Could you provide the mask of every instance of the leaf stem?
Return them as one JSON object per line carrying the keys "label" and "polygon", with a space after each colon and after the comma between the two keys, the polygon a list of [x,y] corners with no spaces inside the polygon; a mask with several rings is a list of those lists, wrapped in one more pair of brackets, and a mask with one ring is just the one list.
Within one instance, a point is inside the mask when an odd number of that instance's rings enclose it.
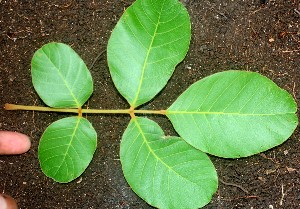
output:
{"label": "leaf stem", "polygon": [[134,110],[134,113],[137,114],[160,114],[165,115],[166,114],[166,110]]}
{"label": "leaf stem", "polygon": [[[111,110],[107,109],[81,109],[80,111],[83,115],[83,113],[96,114],[133,114],[131,113],[138,114],[163,114],[163,115],[167,112],[164,110],[142,110],[122,109]],[[78,114],[79,113],[79,109],[75,108],[55,108],[36,106],[32,106],[20,105],[10,104],[6,103],[4,107],[7,110],[29,110],[34,111],[53,112],[59,112],[74,113]]]}

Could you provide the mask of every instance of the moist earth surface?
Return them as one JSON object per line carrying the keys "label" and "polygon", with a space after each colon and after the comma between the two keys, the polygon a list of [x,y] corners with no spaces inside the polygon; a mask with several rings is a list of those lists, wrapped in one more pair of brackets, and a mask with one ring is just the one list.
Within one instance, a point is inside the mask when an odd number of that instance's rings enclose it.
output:
{"label": "moist earth surface", "polygon": [[[112,82],[107,65],[105,49],[112,30],[125,10],[134,1],[128,0],[96,1],[66,0],[40,1],[0,0],[0,78],[0,92],[0,129],[22,132],[30,136],[32,143],[30,151],[22,155],[14,156],[0,156],[0,192],[13,196],[21,208],[124,208],[148,209],[152,208],[134,193],[124,179],[119,158],[120,139],[130,120],[129,115],[83,115],[91,121],[98,134],[99,142],[93,160],[82,176],[68,184],[60,184],[45,176],[40,169],[37,154],[39,140],[46,127],[53,122],[70,115],[66,114],[25,111],[5,111],[3,107],[5,103],[45,106],[35,92],[31,82],[30,63],[35,51],[43,45],[50,42],[62,42],[70,45],[83,59],[89,68],[94,80],[94,92],[84,108],[119,109],[128,108],[128,104],[117,91]],[[214,73],[231,69],[254,71],[266,76],[293,95],[299,107],[300,91],[300,11],[299,0],[238,0],[234,1],[216,0],[205,1],[189,0],[182,0],[190,15],[192,26],[192,38],[189,52],[183,62],[178,65],[170,81],[157,97],[140,108],[147,109],[167,109],[183,91],[196,81]],[[209,209],[246,208],[300,208],[300,152],[299,129],[297,128],[293,135],[283,144],[263,153],[240,159],[223,159],[210,156],[217,170],[220,180],[219,187],[211,202],[205,208]],[[177,135],[169,122],[164,116],[148,116],[158,123],[168,135]]]}

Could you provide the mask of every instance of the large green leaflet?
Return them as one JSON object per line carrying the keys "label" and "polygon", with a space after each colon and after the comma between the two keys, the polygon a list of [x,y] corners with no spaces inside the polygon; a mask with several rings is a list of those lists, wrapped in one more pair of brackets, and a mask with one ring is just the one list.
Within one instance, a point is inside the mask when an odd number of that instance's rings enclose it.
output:
{"label": "large green leaflet", "polygon": [[217,175],[214,166],[206,154],[196,149],[189,145],[183,140],[177,137],[165,137],[163,132],[159,126],[153,121],[149,119],[137,117],[132,119],[122,138],[120,149],[120,158],[125,178],[134,191],[141,197],[150,204],[161,209],[175,209],[198,208],[207,204],[217,189]]}
{"label": "large green leaflet", "polygon": [[73,180],[82,174],[91,161],[97,145],[97,135],[91,124],[83,117],[69,117],[57,121],[51,124],[45,131],[40,141],[38,153],[41,167],[46,176],[53,178],[56,182],[66,183]]}
{"label": "large green leaflet", "polygon": [[108,63],[109,67],[114,83],[118,90],[126,99],[132,107],[136,107],[150,100],[164,87],[171,76],[177,64],[182,61],[186,54],[189,47],[191,33],[189,16],[185,7],[177,0],[136,0],[124,13],[114,29],[109,40],[107,49]]}
{"label": "large green leaflet", "polygon": [[34,54],[32,61],[32,81],[35,89],[43,101],[49,106],[57,108],[62,108],[81,107],[87,100],[93,92],[93,83],[91,75],[82,59],[78,55],[70,46],[60,43],[50,43],[45,45]]}
{"label": "large green leaflet", "polygon": [[298,124],[298,120],[296,114],[297,107],[295,102],[290,94],[276,85],[272,81],[257,73],[241,71],[227,71],[212,75],[201,80],[189,87],[171,106],[167,111],[167,116],[171,121],[179,135],[185,139],[188,143],[204,152],[222,157],[233,158],[249,156],[269,149],[282,143],[289,138]]}

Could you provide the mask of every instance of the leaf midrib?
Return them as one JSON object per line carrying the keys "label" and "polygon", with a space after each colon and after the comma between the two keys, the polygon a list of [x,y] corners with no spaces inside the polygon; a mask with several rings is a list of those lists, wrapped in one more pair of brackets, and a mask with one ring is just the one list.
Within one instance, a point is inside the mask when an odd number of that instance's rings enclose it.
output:
{"label": "leaf midrib", "polygon": [[59,76],[63,81],[66,87],[70,93],[71,97],[73,98],[75,102],[77,107],[80,107],[81,106],[79,102],[71,89],[69,85],[64,78],[61,72],[59,67],[56,66],[54,62],[50,59],[50,55],[49,57],[46,52],[45,52],[43,48],[42,49],[43,53],[44,53],[49,61],[55,68],[58,73]]}
{"label": "leaf midrib", "polygon": [[67,149],[63,155],[63,158],[60,165],[56,167],[58,167],[58,168],[55,173],[54,176],[56,176],[57,172],[58,172],[65,161],[65,159],[69,150],[72,145],[72,143],[75,137],[75,135],[77,131],[79,124],[81,120],[82,119],[78,117],[77,120],[77,121],[72,134],[70,136],[70,141],[67,145]]}
{"label": "leaf midrib", "polygon": [[179,173],[170,166],[163,161],[154,151],[149,144],[145,135],[144,136],[144,132],[140,126],[140,125],[137,119],[135,118],[133,119],[136,125],[136,126],[141,134],[142,138],[143,138],[144,142],[147,146],[149,151],[157,160],[158,161],[164,165],[169,170],[167,171],[171,171],[176,175],[197,186],[198,187],[200,186],[196,183],[179,174]]}
{"label": "leaf midrib", "polygon": [[161,16],[163,8],[163,6],[162,6],[158,17],[156,26],[150,43],[148,49],[143,65],[142,70],[142,72],[136,95],[131,105],[133,107],[135,107],[136,104],[140,94],[142,85],[143,83],[145,71],[146,67],[148,63],[149,56],[152,49],[152,46],[157,33],[158,27],[160,23]]}
{"label": "leaf midrib", "polygon": [[202,115],[230,115],[247,116],[274,116],[279,115],[294,114],[294,112],[276,113],[247,113],[229,112],[206,112],[188,111],[177,111],[167,110],[166,113],[166,115],[177,114],[185,114]]}

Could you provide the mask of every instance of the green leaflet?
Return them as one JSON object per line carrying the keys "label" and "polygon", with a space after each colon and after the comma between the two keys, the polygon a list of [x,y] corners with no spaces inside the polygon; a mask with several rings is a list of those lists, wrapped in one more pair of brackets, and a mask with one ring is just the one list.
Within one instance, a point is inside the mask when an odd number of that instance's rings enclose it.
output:
{"label": "green leaflet", "polygon": [[257,73],[241,71],[225,71],[205,78],[197,82],[187,89],[171,106],[167,111],[167,116],[171,121],[179,135],[190,144],[204,152],[222,157],[233,158],[249,156],[269,149],[282,143],[289,138],[298,124],[298,120],[295,113],[297,109],[296,104],[291,95],[287,92],[281,89],[269,79]]}
{"label": "green leaflet", "polygon": [[93,92],[93,83],[91,75],[82,59],[78,55],[72,48],[65,44],[59,43],[50,43],[37,50],[32,59],[32,81],[35,89],[43,101],[49,106],[57,108],[62,108],[81,107],[87,100]]}
{"label": "green leaflet", "polygon": [[165,137],[163,132],[159,126],[155,122],[145,118],[136,117],[132,119],[123,136],[120,147],[120,158],[125,178],[134,191],[142,198],[150,204],[161,209],[187,209],[198,208],[205,205],[210,201],[213,194],[217,188],[217,175],[214,166],[206,154],[194,148],[178,137]]}
{"label": "green leaflet", "polygon": [[109,40],[107,49],[108,63],[109,67],[114,83],[118,90],[134,108],[150,100],[164,87],[171,76],[177,64],[183,60],[188,50],[191,34],[189,15],[184,6],[177,0],[136,0],[124,13],[114,29]]}
{"label": "green leaflet", "polygon": [[52,178],[57,182],[66,183],[72,181],[83,173],[91,161],[97,145],[97,134],[92,126],[85,118],[79,117],[69,117],[57,121],[51,124],[45,131],[41,138],[38,151],[41,168],[45,175]]}

